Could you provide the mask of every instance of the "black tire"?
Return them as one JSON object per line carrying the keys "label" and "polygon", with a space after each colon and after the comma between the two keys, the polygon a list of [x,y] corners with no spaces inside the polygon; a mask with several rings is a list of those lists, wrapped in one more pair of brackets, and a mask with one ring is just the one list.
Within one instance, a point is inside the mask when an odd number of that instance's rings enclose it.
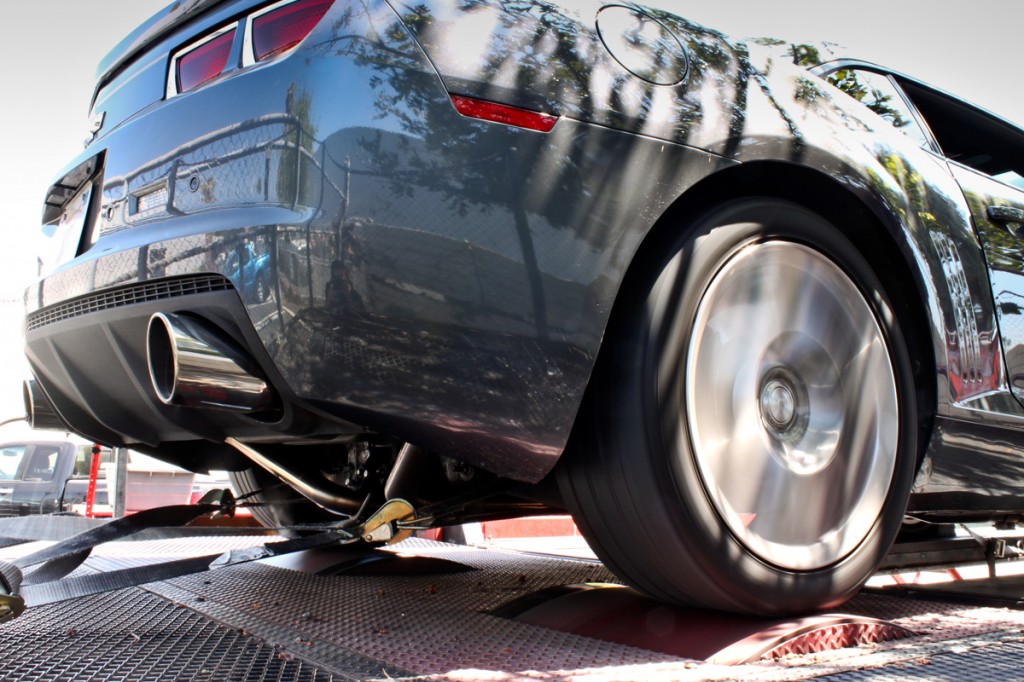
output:
{"label": "black tire", "polygon": [[[784,614],[831,608],[851,597],[875,570],[900,528],[916,463],[917,413],[913,376],[904,338],[877,276],[849,240],[824,218],[795,204],[767,197],[729,202],[698,219],[662,260],[624,289],[601,362],[558,475],[561,490],[580,527],[601,559],[625,581],[662,600],[745,613]],[[810,305],[826,309],[837,330],[865,328],[863,357],[854,361],[842,338],[830,349],[814,340],[831,336]],[[771,335],[789,323],[789,304],[807,328]],[[878,450],[863,445],[866,433],[877,438]],[[758,305],[741,306],[748,292]]]}
{"label": "black tire", "polygon": [[[298,525],[328,521],[335,521],[339,518],[323,510],[265,471],[251,468],[242,471],[228,472],[236,497],[244,497],[240,504],[258,504],[249,508],[253,518],[266,528],[278,529]],[[279,530],[279,534],[289,537],[297,537],[306,533],[298,531]]]}

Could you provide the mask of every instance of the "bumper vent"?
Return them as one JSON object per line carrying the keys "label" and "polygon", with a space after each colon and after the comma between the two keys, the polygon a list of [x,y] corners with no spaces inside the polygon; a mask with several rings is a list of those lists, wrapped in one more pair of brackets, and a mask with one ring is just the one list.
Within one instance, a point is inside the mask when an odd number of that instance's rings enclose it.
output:
{"label": "bumper vent", "polygon": [[30,332],[51,324],[93,313],[139,304],[193,295],[231,290],[233,286],[227,278],[217,275],[204,275],[147,282],[105,291],[77,298],[41,309],[28,315],[26,322],[26,331]]}

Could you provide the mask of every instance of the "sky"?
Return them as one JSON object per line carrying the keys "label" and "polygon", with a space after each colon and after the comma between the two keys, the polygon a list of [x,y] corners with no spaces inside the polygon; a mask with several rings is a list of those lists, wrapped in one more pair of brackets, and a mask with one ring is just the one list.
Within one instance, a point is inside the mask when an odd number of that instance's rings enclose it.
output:
{"label": "sky", "polygon": [[[26,283],[34,276],[36,242],[44,192],[60,169],[81,151],[96,64],[127,32],[166,5],[165,0],[35,0],[17,3],[5,12],[5,38],[0,43],[0,84],[4,105],[0,110],[0,128],[6,133],[0,167],[0,216],[6,239],[0,247],[0,360],[0,421],[20,413],[20,381],[27,371],[21,356],[20,299]],[[1024,3],[1020,0],[975,0],[960,4],[920,0],[866,0],[838,3],[819,0],[647,0],[651,3],[737,36],[771,36],[795,41],[828,40],[844,45],[853,54],[902,71],[957,94],[1024,126],[1024,85],[1015,67],[1020,61],[1019,31],[1024,22]]]}

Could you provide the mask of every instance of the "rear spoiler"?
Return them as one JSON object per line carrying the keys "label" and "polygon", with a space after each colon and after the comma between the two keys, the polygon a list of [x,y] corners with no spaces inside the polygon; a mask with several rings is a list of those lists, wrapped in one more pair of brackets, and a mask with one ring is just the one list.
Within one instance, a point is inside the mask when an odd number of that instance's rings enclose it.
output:
{"label": "rear spoiler", "polygon": [[161,10],[118,43],[100,62],[97,69],[97,90],[114,76],[117,72],[137,55],[166,36],[182,24],[208,11],[217,5],[224,4],[228,0],[177,0]]}

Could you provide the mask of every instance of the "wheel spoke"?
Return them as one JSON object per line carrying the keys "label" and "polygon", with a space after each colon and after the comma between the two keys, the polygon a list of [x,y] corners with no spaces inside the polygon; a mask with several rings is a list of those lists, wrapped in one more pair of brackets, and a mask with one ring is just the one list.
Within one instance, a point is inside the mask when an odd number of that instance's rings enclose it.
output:
{"label": "wheel spoke", "polygon": [[686,419],[695,460],[712,503],[730,531],[757,556],[787,570],[814,570],[842,560],[866,537],[881,512],[894,470],[898,435],[898,414],[895,381],[884,335],[870,305],[850,278],[821,252],[793,242],[774,241],[746,246],[723,265],[707,286],[697,312],[686,360]]}

